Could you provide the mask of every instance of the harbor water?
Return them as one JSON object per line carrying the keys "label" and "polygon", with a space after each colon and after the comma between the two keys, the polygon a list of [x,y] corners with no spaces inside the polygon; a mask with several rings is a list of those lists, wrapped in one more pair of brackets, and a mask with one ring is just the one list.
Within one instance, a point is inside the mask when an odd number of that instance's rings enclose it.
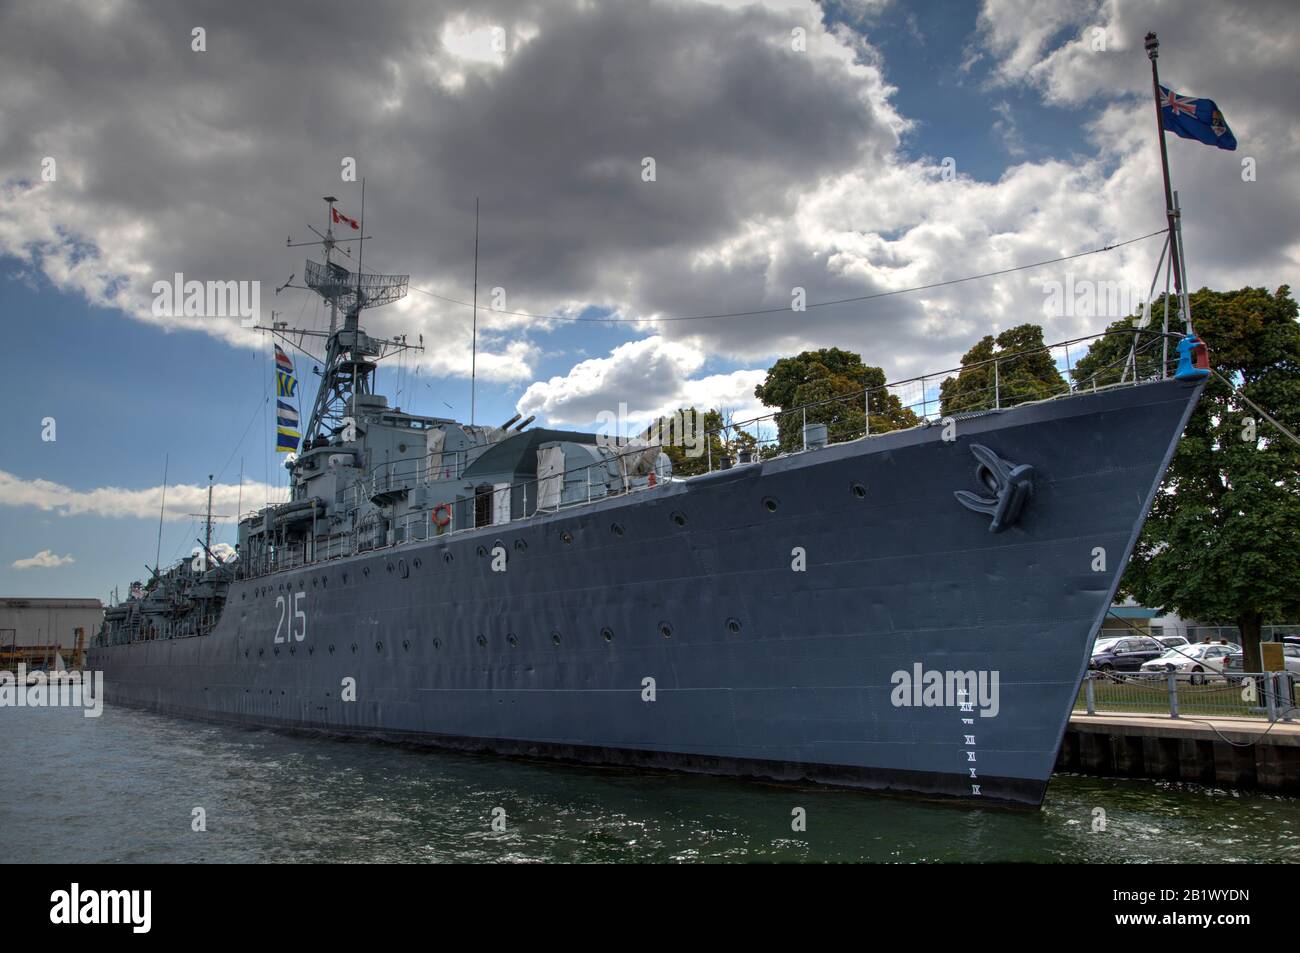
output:
{"label": "harbor water", "polygon": [[[109,706],[98,719],[72,709],[0,709],[0,861],[9,862],[990,862],[1286,862],[1300,859],[1300,800],[1176,783],[1056,776],[1041,810],[980,807],[824,789],[674,774],[568,766],[286,734],[182,720]],[[801,807],[807,830],[792,830]]]}

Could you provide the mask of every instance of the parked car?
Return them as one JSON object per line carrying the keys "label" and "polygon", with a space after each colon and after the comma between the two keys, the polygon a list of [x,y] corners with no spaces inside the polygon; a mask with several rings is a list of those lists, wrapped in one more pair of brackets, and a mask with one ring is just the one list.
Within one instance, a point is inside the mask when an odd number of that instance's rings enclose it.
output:
{"label": "parked car", "polygon": [[1153,638],[1142,636],[1133,636],[1095,644],[1089,667],[1102,672],[1117,671],[1137,671],[1145,663],[1166,653],[1166,647]]}
{"label": "parked car", "polygon": [[[1291,673],[1300,675],[1300,644],[1283,643],[1284,662],[1286,670]],[[1225,665],[1225,672],[1231,677],[1235,674],[1238,679],[1244,672],[1244,652],[1239,651],[1227,657]]]}
{"label": "parked car", "polygon": [[1232,655],[1241,652],[1240,646],[1232,644],[1210,643],[1200,643],[1192,645],[1171,648],[1159,657],[1144,663],[1139,669],[1143,672],[1176,672],[1186,676],[1192,684],[1203,684],[1211,677],[1224,676],[1227,659]]}
{"label": "parked car", "polygon": [[1185,637],[1176,635],[1169,635],[1155,637],[1158,641],[1168,649],[1192,644]]}

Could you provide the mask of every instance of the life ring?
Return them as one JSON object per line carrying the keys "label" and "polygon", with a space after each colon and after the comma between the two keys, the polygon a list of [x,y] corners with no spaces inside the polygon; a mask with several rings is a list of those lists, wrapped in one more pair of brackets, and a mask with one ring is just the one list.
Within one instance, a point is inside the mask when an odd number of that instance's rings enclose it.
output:
{"label": "life ring", "polygon": [[[443,529],[450,524],[452,517],[452,509],[451,504],[443,502],[435,506],[432,512],[432,520],[435,525]],[[442,513],[442,518],[439,517]]]}

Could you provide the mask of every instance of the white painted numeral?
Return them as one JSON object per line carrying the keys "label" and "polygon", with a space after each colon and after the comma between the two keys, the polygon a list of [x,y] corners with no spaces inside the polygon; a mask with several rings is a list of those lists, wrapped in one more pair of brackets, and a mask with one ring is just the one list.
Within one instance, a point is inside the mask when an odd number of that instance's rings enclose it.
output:
{"label": "white painted numeral", "polygon": [[280,611],[280,616],[275,635],[274,642],[278,644],[285,642],[280,633],[285,620],[286,610],[286,601],[284,596],[277,596],[276,604]]}

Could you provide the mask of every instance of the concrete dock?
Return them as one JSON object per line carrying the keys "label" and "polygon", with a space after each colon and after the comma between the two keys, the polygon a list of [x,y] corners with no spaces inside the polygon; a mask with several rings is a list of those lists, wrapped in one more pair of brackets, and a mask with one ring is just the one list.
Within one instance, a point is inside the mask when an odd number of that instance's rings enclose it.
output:
{"label": "concrete dock", "polygon": [[1300,793],[1300,723],[1280,722],[1271,724],[1265,719],[1190,716],[1177,719],[1158,715],[1100,713],[1092,715],[1076,712],[1070,719],[1055,769],[1091,775],[1152,778],[1188,781],[1224,787],[1244,788],[1296,795]]}

